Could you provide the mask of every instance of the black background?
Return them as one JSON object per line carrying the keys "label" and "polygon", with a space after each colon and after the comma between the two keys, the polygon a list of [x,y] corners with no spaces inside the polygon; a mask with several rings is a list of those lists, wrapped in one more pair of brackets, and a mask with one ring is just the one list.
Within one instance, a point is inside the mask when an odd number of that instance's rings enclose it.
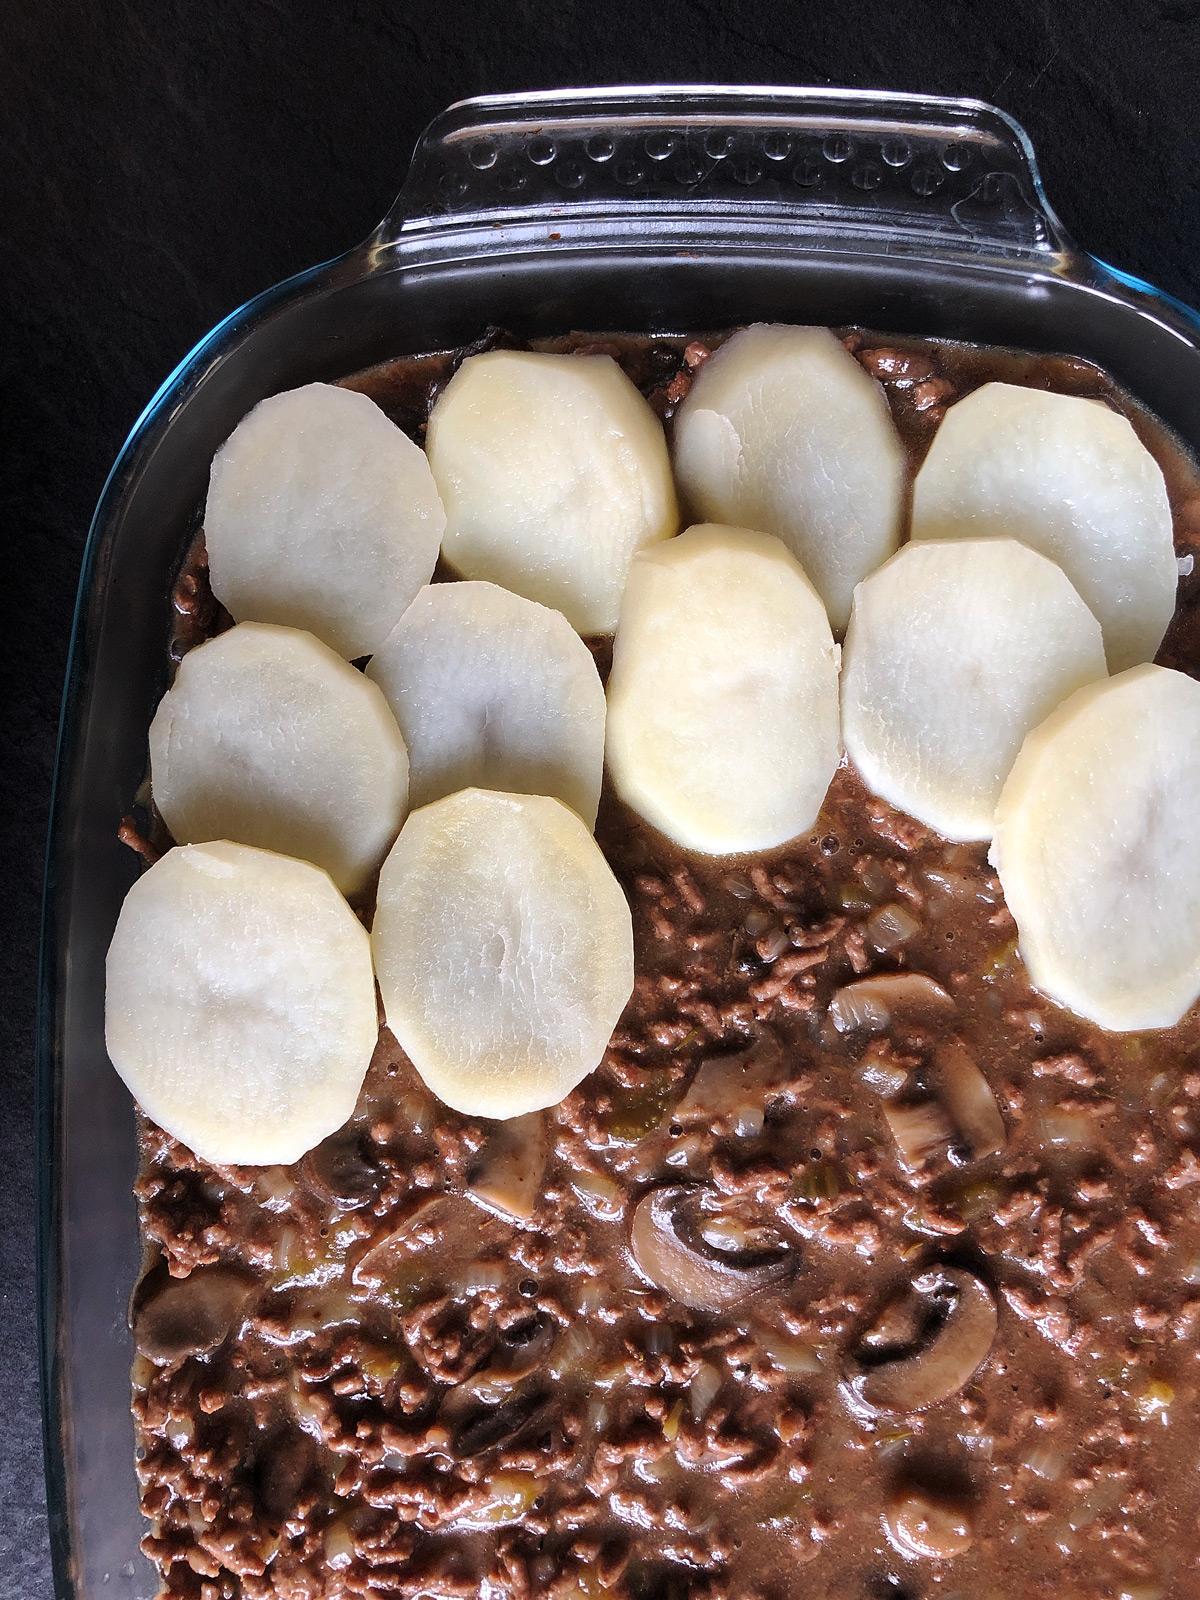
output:
{"label": "black background", "polygon": [[1200,0],[822,0],[425,0],[419,4],[356,0],[0,0],[0,677],[5,725],[0,735],[0,985],[0,1594],[34,1600],[50,1595],[35,1358],[32,1169],[32,1040],[40,875],[59,703],[78,569],[89,518],[111,460],[157,384],[219,318],[265,286],[342,251],[366,235],[391,203],[422,125],[447,103],[474,93],[631,81],[711,81],[843,85],[980,96],[1016,115],[1035,139],[1050,197],[1075,237],[1094,253],[1200,305]]}

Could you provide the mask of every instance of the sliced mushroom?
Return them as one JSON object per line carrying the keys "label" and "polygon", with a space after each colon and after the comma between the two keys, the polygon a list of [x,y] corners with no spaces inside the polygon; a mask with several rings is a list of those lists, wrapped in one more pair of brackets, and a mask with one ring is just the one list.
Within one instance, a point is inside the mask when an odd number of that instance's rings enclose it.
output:
{"label": "sliced mushroom", "polygon": [[369,1289],[406,1276],[408,1263],[415,1254],[435,1246],[440,1248],[444,1261],[466,1264],[473,1260],[481,1244],[479,1212],[462,1197],[454,1194],[439,1194],[421,1201],[387,1233],[370,1244],[355,1266],[352,1275],[355,1285]]}
{"label": "sliced mushroom", "polygon": [[728,1309],[794,1270],[794,1254],[787,1248],[731,1252],[716,1247],[703,1237],[699,1207],[705,1191],[697,1185],[672,1185],[651,1190],[635,1207],[631,1228],[631,1249],[641,1274],[686,1307],[716,1312]]}
{"label": "sliced mushroom", "polygon": [[904,1103],[889,1102],[884,1105],[883,1114],[895,1144],[900,1164],[908,1171],[917,1172],[937,1150],[950,1143],[953,1136],[953,1129],[942,1108],[934,1099]]}
{"label": "sliced mushroom", "polygon": [[549,1148],[545,1119],[542,1112],[532,1112],[499,1124],[489,1139],[467,1187],[467,1194],[484,1208],[518,1221],[530,1221],[541,1193],[542,1177]]}
{"label": "sliced mushroom", "polygon": [[557,1335],[556,1325],[548,1316],[539,1315],[514,1327],[501,1330],[491,1358],[462,1386],[483,1401],[498,1401],[547,1362],[553,1351]]}
{"label": "sliced mushroom", "polygon": [[882,1363],[854,1376],[847,1385],[847,1398],[860,1409],[870,1412],[910,1413],[926,1410],[950,1398],[964,1387],[988,1357],[997,1331],[997,1310],[992,1294],[978,1278],[962,1269],[939,1268],[913,1281],[914,1290],[934,1303],[948,1301],[947,1315],[928,1344],[911,1355]]}
{"label": "sliced mushroom", "polygon": [[545,1431],[559,1421],[560,1407],[545,1393],[535,1388],[525,1392],[517,1393],[500,1405],[477,1414],[457,1432],[454,1441],[455,1454],[460,1458],[470,1457],[492,1449],[501,1444],[511,1445],[524,1437]]}
{"label": "sliced mushroom", "polygon": [[373,1203],[382,1185],[383,1173],[369,1157],[369,1145],[364,1130],[347,1127],[330,1136],[305,1155],[301,1167],[303,1176],[320,1197],[332,1202],[342,1209],[358,1209]]}
{"label": "sliced mushroom", "polygon": [[258,1450],[254,1472],[254,1487],[258,1503],[270,1518],[278,1522],[292,1515],[304,1485],[317,1463],[317,1447],[312,1438],[291,1423],[284,1423],[267,1438]]}
{"label": "sliced mushroom", "polygon": [[860,1028],[881,1033],[897,1020],[913,1020],[931,1012],[943,1013],[955,1006],[952,997],[933,979],[924,973],[905,972],[877,975],[860,979],[837,990],[830,1001],[829,1016],[838,1032],[845,1033]]}
{"label": "sliced mushroom", "polygon": [[160,1267],[135,1295],[134,1332],[138,1350],[156,1364],[167,1365],[217,1349],[237,1325],[254,1285],[246,1276],[226,1267],[197,1267],[185,1279],[172,1279]]}
{"label": "sliced mushroom", "polygon": [[960,1042],[951,1039],[938,1046],[934,1055],[934,1068],[939,1094],[955,1126],[976,1160],[997,1153],[1004,1148],[1007,1136],[1004,1122],[992,1090],[976,1063]]}
{"label": "sliced mushroom", "polygon": [[911,1486],[893,1493],[884,1515],[884,1526],[890,1540],[899,1553],[905,1557],[948,1560],[965,1553],[972,1546],[974,1534],[972,1519],[965,1505]]}
{"label": "sliced mushroom", "polygon": [[765,1031],[748,1049],[737,1054],[711,1057],[703,1062],[684,1098],[667,1112],[666,1121],[731,1124],[742,1111],[761,1111],[765,1100],[786,1075],[783,1048],[777,1036]]}

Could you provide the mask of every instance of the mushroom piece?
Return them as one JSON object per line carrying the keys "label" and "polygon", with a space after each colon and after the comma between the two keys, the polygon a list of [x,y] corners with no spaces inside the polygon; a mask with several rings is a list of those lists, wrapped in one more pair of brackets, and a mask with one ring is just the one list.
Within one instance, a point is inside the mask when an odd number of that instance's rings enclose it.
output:
{"label": "mushroom piece", "polygon": [[186,1278],[174,1279],[158,1268],[136,1292],[133,1329],[138,1350],[158,1365],[168,1365],[215,1350],[234,1331],[254,1284],[242,1274],[225,1267],[196,1267]]}
{"label": "mushroom piece", "polygon": [[880,1352],[900,1350],[918,1343],[922,1335],[923,1307],[920,1297],[911,1293],[905,1293],[886,1304],[870,1327],[862,1336],[860,1343],[871,1350]]}
{"label": "mushroom piece", "polygon": [[915,1353],[868,1368],[851,1378],[846,1387],[848,1400],[855,1409],[867,1412],[911,1413],[926,1410],[946,1400],[963,1388],[989,1355],[997,1329],[997,1306],[988,1288],[972,1274],[956,1268],[938,1268],[913,1281],[913,1290],[933,1302],[949,1301],[947,1314],[929,1342]]}
{"label": "mushroom piece", "polygon": [[459,1458],[466,1458],[495,1448],[501,1444],[512,1445],[524,1436],[537,1434],[558,1425],[559,1408],[545,1392],[535,1389],[528,1392],[518,1392],[498,1406],[475,1414],[469,1422],[455,1432],[454,1449]]}
{"label": "mushroom piece", "polygon": [[776,1035],[765,1031],[748,1049],[736,1054],[711,1057],[704,1060],[684,1097],[666,1113],[664,1121],[685,1123],[700,1122],[725,1128],[735,1122],[740,1112],[761,1111],[765,1102],[786,1077],[786,1069],[782,1044]]}
{"label": "mushroom piece", "polygon": [[447,1259],[468,1263],[475,1259],[482,1243],[480,1213],[461,1195],[441,1193],[419,1201],[390,1231],[372,1239],[354,1267],[351,1276],[356,1288],[371,1290],[390,1283],[405,1281],[412,1270],[412,1258],[428,1248],[439,1246]]}
{"label": "mushroom piece", "polygon": [[934,1055],[934,1069],[940,1096],[953,1123],[976,1160],[1000,1152],[1006,1144],[1007,1131],[993,1092],[976,1063],[960,1042],[953,1039],[938,1046]]}
{"label": "mushroom piece", "polygon": [[467,1194],[484,1208],[516,1221],[530,1221],[541,1193],[543,1171],[548,1153],[548,1141],[544,1115],[540,1112],[531,1112],[499,1124],[488,1140],[467,1187]]}
{"label": "mushroom piece", "polygon": [[837,990],[830,1001],[828,1014],[837,1032],[844,1033],[860,1028],[882,1033],[894,1020],[909,1020],[932,1011],[944,1012],[954,1007],[954,1001],[944,988],[925,973],[911,972],[880,974],[859,979]]}
{"label": "mushroom piece", "polygon": [[315,1441],[293,1424],[285,1423],[268,1436],[259,1448],[255,1462],[254,1479],[257,1500],[270,1519],[280,1522],[291,1516],[306,1481],[317,1464],[318,1452]]}
{"label": "mushroom piece", "polygon": [[686,1307],[713,1312],[724,1311],[794,1270],[794,1255],[790,1249],[729,1251],[715,1247],[702,1235],[698,1204],[706,1191],[696,1185],[671,1185],[649,1191],[635,1207],[631,1227],[631,1250],[641,1274]]}
{"label": "mushroom piece", "polygon": [[917,1172],[937,1150],[951,1141],[954,1131],[943,1110],[935,1100],[927,1100],[899,1104],[892,1102],[884,1106],[884,1117],[896,1146],[899,1163],[909,1172]]}
{"label": "mushroom piece", "polygon": [[365,1130],[347,1127],[328,1137],[305,1155],[301,1164],[302,1176],[319,1196],[345,1210],[358,1209],[374,1203],[382,1186],[383,1174],[380,1168],[369,1156],[369,1146]]}
{"label": "mushroom piece", "polygon": [[524,1379],[536,1371],[547,1362],[553,1350],[557,1335],[556,1325],[548,1316],[539,1315],[513,1327],[501,1330],[491,1359],[461,1386],[479,1399],[486,1401],[498,1401]]}
{"label": "mushroom piece", "polygon": [[974,1530],[971,1517],[964,1506],[914,1487],[907,1487],[896,1492],[889,1501],[883,1520],[886,1533],[897,1551],[905,1557],[947,1560],[965,1553],[972,1546]]}

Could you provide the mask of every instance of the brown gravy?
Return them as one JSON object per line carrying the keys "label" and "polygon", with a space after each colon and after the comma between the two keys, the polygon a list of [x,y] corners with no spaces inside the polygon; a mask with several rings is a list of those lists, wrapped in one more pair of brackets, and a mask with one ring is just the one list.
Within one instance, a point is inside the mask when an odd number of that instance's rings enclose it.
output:
{"label": "brown gravy", "polygon": [[[149,1267],[135,1295],[134,1401],[147,1552],[163,1572],[164,1594],[195,1600],[431,1596],[878,1600],[1200,1594],[1200,1365],[1200,1013],[1163,1033],[1112,1036],[1054,1006],[1029,987],[985,845],[951,845],[870,795],[844,767],[811,834],[760,858],[688,858],[605,791],[596,834],[633,907],[638,984],[599,1071],[520,1134],[537,1186],[523,1199],[504,1159],[513,1134],[447,1110],[426,1091],[385,1029],[352,1122],[292,1169],[215,1168],[143,1120],[137,1193]],[[1168,433],[1084,362],[846,331],[846,343],[882,382],[915,465],[949,402],[992,378],[1104,398],[1127,413],[1167,474],[1180,557],[1200,551],[1200,475]],[[702,1287],[743,1271],[748,1290],[717,1310],[686,1304],[646,1282],[629,1254],[633,1210],[650,1189],[679,1185]],[[613,353],[667,420],[687,387],[689,339],[570,336],[538,347]],[[439,354],[392,362],[349,378],[419,440],[431,395],[456,358]],[[175,586],[174,656],[229,624],[210,593],[199,539]],[[987,1359],[949,1389],[967,1296],[954,1288],[978,1282],[999,1316]],[[1181,577],[1176,613],[1158,659],[1200,677],[1200,571]],[[839,990],[871,974],[926,974],[950,997],[863,1009]],[[923,1410],[863,1406],[912,1382],[900,1364],[937,1346],[940,1364]],[[951,1037],[984,1077],[955,1079]],[[999,1111],[1003,1148],[989,1151],[986,1124]]]}

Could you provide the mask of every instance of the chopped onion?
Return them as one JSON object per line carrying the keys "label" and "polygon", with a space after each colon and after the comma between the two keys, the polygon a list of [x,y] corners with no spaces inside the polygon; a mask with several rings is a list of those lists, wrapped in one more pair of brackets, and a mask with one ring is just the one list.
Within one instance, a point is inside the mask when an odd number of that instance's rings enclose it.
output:
{"label": "chopped onion", "polygon": [[739,1137],[757,1137],[762,1133],[764,1125],[764,1110],[761,1105],[754,1107],[744,1107],[738,1110],[734,1118],[733,1129],[734,1134]]}
{"label": "chopped onion", "polygon": [[354,1560],[354,1544],[349,1528],[344,1520],[338,1519],[328,1525],[325,1531],[325,1564],[332,1569],[337,1570],[347,1567]]}
{"label": "chopped onion", "polygon": [[625,1199],[623,1190],[608,1176],[576,1169],[570,1176],[571,1187],[589,1212],[603,1220],[617,1220],[623,1215]]}
{"label": "chopped onion", "polygon": [[505,1280],[506,1270],[502,1262],[485,1262],[477,1261],[469,1264],[466,1269],[464,1279],[466,1289],[470,1292],[478,1292],[482,1290],[499,1288]]}
{"label": "chopped onion", "polygon": [[700,1421],[706,1413],[721,1387],[722,1380],[720,1372],[709,1363],[703,1363],[691,1381],[689,1393],[691,1409],[694,1420]]}
{"label": "chopped onion", "polygon": [[810,1375],[818,1373],[822,1370],[820,1359],[814,1347],[805,1341],[794,1338],[780,1330],[770,1329],[760,1329],[757,1334],[758,1342],[777,1368],[792,1375]]}
{"label": "chopped onion", "polygon": [[1048,1482],[1056,1481],[1062,1472],[1064,1461],[1061,1451],[1052,1447],[1046,1440],[1035,1440],[1026,1450],[1022,1457],[1022,1461],[1029,1471]]}
{"label": "chopped onion", "polygon": [[571,1323],[560,1344],[551,1369],[553,1375],[557,1377],[578,1372],[587,1368],[596,1350],[596,1339],[586,1322],[580,1320]]}
{"label": "chopped onion", "polygon": [[876,910],[866,922],[866,935],[871,944],[879,951],[884,952],[900,947],[913,938],[920,930],[920,922],[906,907],[897,903],[890,903]]}
{"label": "chopped onion", "polygon": [[1044,1114],[1041,1120],[1041,1129],[1044,1142],[1056,1146],[1082,1146],[1091,1144],[1094,1136],[1094,1126],[1091,1118],[1087,1113],[1064,1111],[1051,1111]]}

